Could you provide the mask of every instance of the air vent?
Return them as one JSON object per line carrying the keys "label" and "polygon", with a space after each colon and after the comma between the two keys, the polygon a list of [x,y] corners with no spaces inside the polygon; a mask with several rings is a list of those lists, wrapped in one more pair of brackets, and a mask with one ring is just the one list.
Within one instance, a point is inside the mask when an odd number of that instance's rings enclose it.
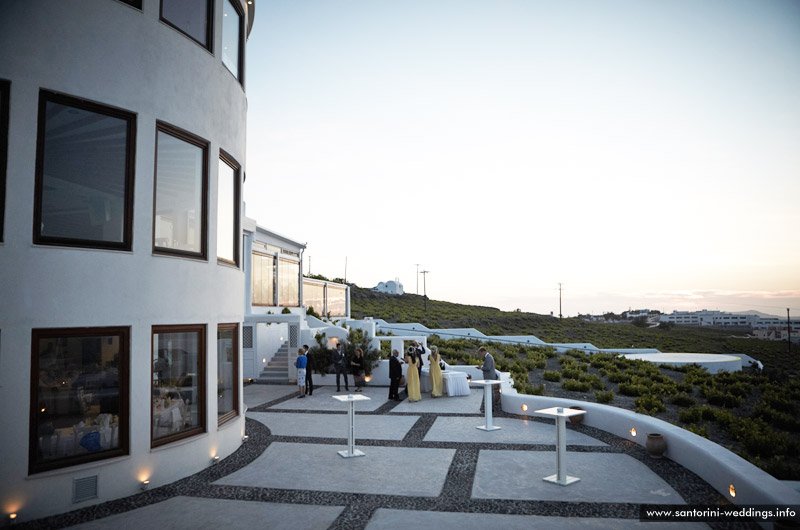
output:
{"label": "air vent", "polygon": [[243,348],[249,349],[253,349],[253,330],[252,326],[243,326]]}
{"label": "air vent", "polygon": [[73,503],[78,503],[97,498],[98,496],[98,478],[97,475],[73,480]]}

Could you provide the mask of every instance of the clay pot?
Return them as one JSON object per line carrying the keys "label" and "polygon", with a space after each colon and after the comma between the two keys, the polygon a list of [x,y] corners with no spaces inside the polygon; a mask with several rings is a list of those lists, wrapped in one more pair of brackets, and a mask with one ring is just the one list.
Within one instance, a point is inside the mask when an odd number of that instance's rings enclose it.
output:
{"label": "clay pot", "polygon": [[655,433],[650,433],[648,435],[645,447],[651,457],[660,459],[667,448],[666,442],[661,434]]}
{"label": "clay pot", "polygon": [[[582,414],[580,415],[570,416],[569,418],[570,422],[574,425],[580,425],[582,422],[585,415],[586,414]],[[584,410],[584,409],[578,406],[571,406],[570,409],[580,410]]]}

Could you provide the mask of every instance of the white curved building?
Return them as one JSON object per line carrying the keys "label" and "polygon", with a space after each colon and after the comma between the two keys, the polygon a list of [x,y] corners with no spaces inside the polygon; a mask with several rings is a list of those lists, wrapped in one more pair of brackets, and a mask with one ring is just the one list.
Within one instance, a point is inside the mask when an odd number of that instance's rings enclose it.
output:
{"label": "white curved building", "polygon": [[244,430],[240,364],[244,298],[241,250],[241,184],[244,174],[246,119],[244,48],[255,10],[253,0],[50,0],[43,2],[8,0],[0,3],[0,404],[0,448],[0,508],[21,522],[137,493],[145,479],[153,487],[188,476],[237,450]]}

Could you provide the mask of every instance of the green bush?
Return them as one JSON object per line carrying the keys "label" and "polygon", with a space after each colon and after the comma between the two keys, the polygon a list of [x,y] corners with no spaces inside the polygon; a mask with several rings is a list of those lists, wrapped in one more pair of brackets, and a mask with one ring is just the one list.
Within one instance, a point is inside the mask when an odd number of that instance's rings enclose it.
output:
{"label": "green bush", "polygon": [[706,425],[699,426],[692,424],[688,426],[687,430],[693,433],[708,439],[709,435],[708,429]]}
{"label": "green bush", "polygon": [[625,383],[630,382],[631,376],[622,372],[616,371],[618,372],[611,372],[607,377],[608,381],[612,383]]}
{"label": "green bush", "polygon": [[653,395],[647,395],[635,399],[634,403],[636,407],[637,412],[645,414],[654,415],[659,412],[665,412],[666,408],[661,397]]}
{"label": "green bush", "polygon": [[557,371],[544,371],[542,375],[543,377],[546,381],[557,382],[561,381],[561,373]]}
{"label": "green bush", "polygon": [[564,368],[561,373],[564,378],[569,379],[578,379],[583,372],[577,369],[569,368]]}
{"label": "green bush", "polygon": [[620,394],[630,396],[641,396],[648,393],[648,388],[643,385],[623,382],[624,383],[620,383],[618,389]]}
{"label": "green bush", "polygon": [[684,383],[679,383],[677,386],[678,391],[683,392],[681,393],[689,394],[693,393],[694,387],[694,385],[690,383],[682,382]]}
{"label": "green bush", "polygon": [[679,422],[683,423],[694,424],[700,422],[703,418],[702,409],[697,407],[681,410],[679,412]]}
{"label": "green bush", "polygon": [[562,383],[562,387],[564,390],[582,392],[586,392],[590,390],[591,386],[590,382],[584,382],[573,379],[565,379]]}
{"label": "green bush", "polygon": [[688,407],[693,406],[697,403],[695,399],[685,394],[679,394],[673,396],[669,399],[670,403],[676,405],[680,407]]}
{"label": "green bush", "polygon": [[595,391],[594,393],[597,403],[610,403],[614,398],[614,391],[602,392]]}

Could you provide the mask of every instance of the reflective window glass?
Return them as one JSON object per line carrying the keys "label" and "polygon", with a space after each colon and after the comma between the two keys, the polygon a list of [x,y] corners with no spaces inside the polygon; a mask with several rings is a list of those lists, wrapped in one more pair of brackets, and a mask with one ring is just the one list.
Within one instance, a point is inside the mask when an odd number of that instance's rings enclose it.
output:
{"label": "reflective window glass", "polygon": [[241,16],[234,6],[231,0],[225,0],[223,6],[222,41],[222,62],[239,80],[240,57],[243,25]]}
{"label": "reflective window glass", "polygon": [[32,370],[37,376],[37,382],[32,390],[31,451],[29,465],[31,473],[127,454],[128,448],[128,364],[129,328],[80,328],[32,330]]}
{"label": "reflective window glass", "polygon": [[223,423],[238,415],[238,383],[239,379],[238,372],[238,324],[223,324],[218,326],[217,341],[217,357],[218,361],[217,382],[218,416],[219,423]]}
{"label": "reflective window glass", "polygon": [[37,158],[35,205],[35,243],[122,249],[131,249],[132,200],[134,160],[133,143],[135,137],[134,118],[133,114],[42,90],[40,97],[39,132]]}
{"label": "reflective window glass", "polygon": [[285,307],[292,307],[299,306],[299,291],[300,271],[299,262],[280,259],[278,272],[279,286],[279,305]]}
{"label": "reflective window glass", "polygon": [[211,49],[211,14],[213,4],[212,0],[162,0],[161,7],[161,18],[205,47]]}
{"label": "reflective window glass", "polygon": [[207,147],[201,140],[183,134],[179,137],[175,136],[176,132],[162,129],[164,125],[160,123],[157,138],[156,188],[154,230],[154,249],[161,252],[194,255],[200,257],[206,257],[206,202],[207,166],[206,159]]}
{"label": "reflective window glass", "polygon": [[327,310],[331,316],[346,316],[346,287],[340,287],[329,283],[327,286]]}
{"label": "reflective window glass", "polygon": [[219,162],[217,205],[217,253],[218,259],[238,265],[238,252],[239,230],[238,208],[239,200],[238,170],[221,158]]}

